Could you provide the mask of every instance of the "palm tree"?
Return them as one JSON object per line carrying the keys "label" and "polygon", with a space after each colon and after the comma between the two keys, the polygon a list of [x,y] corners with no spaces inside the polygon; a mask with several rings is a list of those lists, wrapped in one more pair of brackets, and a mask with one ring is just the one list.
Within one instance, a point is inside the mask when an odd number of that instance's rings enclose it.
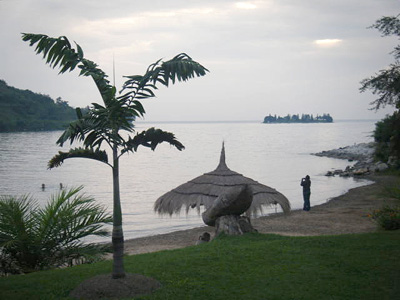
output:
{"label": "palm tree", "polygon": [[[99,91],[103,101],[103,105],[94,102],[87,113],[83,114],[79,108],[76,109],[78,120],[72,122],[56,142],[61,146],[67,141],[73,142],[78,141],[83,142],[83,147],[71,149],[67,152],[60,152],[49,161],[49,168],[61,166],[65,159],[76,157],[94,159],[111,167],[113,176],[113,229],[112,233],[113,255],[113,267],[112,278],[118,278],[125,277],[123,262],[123,248],[124,242],[122,226],[122,216],[120,200],[119,169],[119,158],[124,154],[130,152],[136,152],[139,146],[150,147],[153,151],[161,142],[166,142],[180,150],[184,149],[183,145],[178,141],[172,133],[152,128],[132,136],[125,137],[120,134],[124,131],[131,134],[135,132],[132,120],[143,115],[145,111],[139,100],[156,96],[154,92],[158,83],[166,86],[177,81],[186,81],[197,76],[204,76],[208,70],[184,53],[178,55],[168,61],[159,60],[149,66],[145,74],[141,75],[126,76],[127,79],[118,95],[115,86],[111,85],[105,73],[93,62],[85,58],[81,47],[77,43],[74,48],[66,37],[52,38],[42,34],[34,34],[22,33],[22,40],[30,42],[30,46],[36,45],[35,52],[42,55],[48,65],[54,68],[59,67],[59,74],[74,70],[77,66],[80,70],[80,75],[92,77]],[[112,161],[108,162],[108,156],[105,150],[100,147],[104,144],[112,150]]]}
{"label": "palm tree", "polygon": [[39,207],[33,199],[27,196],[16,197],[10,196],[0,196],[0,269],[3,274],[26,273],[56,267],[69,266],[75,263],[91,262],[101,257],[105,252],[109,252],[107,246],[93,243],[83,243],[82,238],[89,236],[109,236],[109,232],[103,228],[103,224],[110,224],[112,220],[111,215],[106,212],[104,208],[94,203],[95,199],[80,192],[83,186],[60,191],[57,195],[53,195],[45,207]]}

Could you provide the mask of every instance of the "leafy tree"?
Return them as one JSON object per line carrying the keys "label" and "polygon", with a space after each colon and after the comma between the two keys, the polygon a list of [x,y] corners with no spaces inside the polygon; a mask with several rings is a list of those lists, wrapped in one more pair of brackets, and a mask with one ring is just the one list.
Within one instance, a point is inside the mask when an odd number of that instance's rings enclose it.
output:
{"label": "leafy tree", "polygon": [[[68,128],[56,142],[61,146],[68,140],[71,144],[76,141],[83,141],[83,147],[71,149],[67,152],[60,152],[49,161],[49,168],[60,166],[65,159],[77,157],[94,159],[111,167],[113,176],[113,229],[112,233],[113,255],[113,267],[112,278],[118,278],[125,277],[123,262],[123,248],[124,242],[122,226],[122,216],[120,198],[119,171],[119,159],[124,153],[135,153],[140,145],[154,150],[161,142],[167,142],[181,151],[185,147],[175,138],[174,134],[153,128],[144,131],[133,136],[129,135],[135,132],[132,120],[143,115],[145,111],[139,100],[154,97],[157,83],[168,87],[170,83],[174,84],[177,81],[186,81],[197,76],[204,76],[208,70],[184,53],[178,55],[168,61],[159,60],[149,66],[145,74],[141,75],[126,76],[126,80],[121,91],[117,94],[116,88],[110,84],[106,74],[92,61],[85,58],[82,49],[77,43],[74,48],[66,37],[53,38],[40,34],[31,34],[23,33],[23,40],[29,42],[31,46],[36,45],[35,50],[37,54],[42,54],[47,64],[54,68],[58,67],[61,74],[79,67],[81,76],[88,76],[93,79],[103,100],[103,105],[94,102],[86,114],[82,114],[81,110],[77,109],[78,120],[70,124]],[[111,162],[109,162],[107,152],[102,148],[103,144],[111,148],[112,156]],[[127,132],[127,136],[120,133]]]}
{"label": "leafy tree", "polygon": [[79,193],[82,187],[72,189],[60,191],[57,195],[53,196],[45,207],[41,208],[30,198],[26,196],[19,197],[5,196],[0,196],[0,265],[1,269],[0,273],[7,274],[27,273],[48,268],[58,267],[97,260],[103,254],[108,251],[107,246],[91,243],[84,244],[81,239],[88,236],[106,236],[110,234],[103,228],[103,224],[110,224],[112,220],[111,216],[101,206],[94,204],[95,199]]}
{"label": "leafy tree", "polygon": [[[389,157],[393,156],[399,159],[400,155],[400,81],[400,45],[397,45],[393,51],[395,61],[386,68],[379,71],[376,75],[361,81],[361,86],[360,91],[364,92],[367,90],[371,90],[373,94],[378,95],[378,98],[371,103],[372,109],[378,110],[388,105],[397,108],[391,117],[389,116],[377,123],[374,133],[374,138],[377,144],[375,155],[379,160],[388,161]],[[371,27],[379,30],[383,36],[395,36],[400,37],[400,22],[399,15],[395,16],[383,17],[375,22]]]}

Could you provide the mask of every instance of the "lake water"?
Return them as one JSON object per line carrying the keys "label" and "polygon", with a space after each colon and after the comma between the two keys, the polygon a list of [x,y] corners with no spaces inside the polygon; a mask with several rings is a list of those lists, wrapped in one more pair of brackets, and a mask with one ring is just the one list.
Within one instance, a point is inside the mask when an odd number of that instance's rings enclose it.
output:
{"label": "lake water", "polygon": [[[121,194],[125,238],[134,238],[196,227],[202,225],[201,217],[194,212],[187,216],[183,211],[180,216],[160,217],[153,212],[153,205],[158,197],[179,185],[207,172],[214,170],[218,164],[222,144],[225,140],[227,166],[233,170],[281,192],[290,200],[293,209],[302,208],[302,192],[299,181],[307,174],[311,176],[312,184],[311,206],[321,204],[355,187],[368,184],[368,181],[350,178],[330,177],[323,176],[328,170],[343,169],[351,163],[341,160],[314,156],[309,154],[363,142],[373,141],[371,135],[376,121],[339,121],[331,124],[263,124],[259,122],[187,123],[136,123],[136,130],[140,131],[153,126],[173,133],[187,148],[181,152],[167,145],[161,145],[154,152],[146,148],[140,148],[138,153],[126,155],[121,158],[120,176]],[[55,143],[62,131],[47,132],[0,133],[0,195],[15,195],[30,194],[42,205],[55,193],[59,191],[59,184],[69,187],[84,185],[84,191],[93,196],[112,212],[112,176],[110,168],[95,161],[84,159],[69,159],[61,167],[51,170],[47,170],[47,162],[57,151],[69,149],[69,145],[63,148],[58,147]],[[40,189],[43,182],[46,186],[45,192]]]}

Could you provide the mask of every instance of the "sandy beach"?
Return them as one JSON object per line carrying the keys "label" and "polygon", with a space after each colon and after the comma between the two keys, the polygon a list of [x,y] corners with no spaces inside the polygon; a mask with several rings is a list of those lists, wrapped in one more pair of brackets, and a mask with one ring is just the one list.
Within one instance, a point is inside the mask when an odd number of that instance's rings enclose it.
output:
{"label": "sandy beach", "polygon": [[[261,233],[266,234],[270,233],[291,236],[335,235],[340,234],[362,233],[371,232],[378,230],[377,225],[367,216],[371,211],[379,208],[383,205],[392,203],[396,200],[384,195],[385,186],[392,186],[399,183],[399,178],[394,176],[369,176],[368,179],[375,182],[370,185],[352,189],[343,195],[332,199],[327,203],[316,206],[312,206],[312,194],[311,197],[311,211],[307,212],[300,210],[292,211],[289,215],[277,214],[270,216],[257,218],[252,220],[253,226]],[[213,237],[214,233],[214,227],[205,226],[192,229],[174,232],[166,234],[144,237],[125,241],[125,252],[130,255],[171,249],[175,249],[195,245],[199,235],[206,231]]]}

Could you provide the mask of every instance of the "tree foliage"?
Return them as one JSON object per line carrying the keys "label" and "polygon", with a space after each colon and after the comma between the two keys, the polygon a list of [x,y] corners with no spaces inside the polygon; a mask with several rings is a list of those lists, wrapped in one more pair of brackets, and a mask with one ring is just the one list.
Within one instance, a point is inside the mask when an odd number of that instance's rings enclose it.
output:
{"label": "tree foliage", "polygon": [[[363,92],[369,89],[374,94],[378,95],[378,98],[371,103],[373,109],[377,110],[388,105],[400,109],[400,61],[399,63],[400,55],[400,45],[397,45],[392,53],[394,55],[395,61],[390,65],[373,76],[365,79],[361,81],[361,86],[360,91]],[[390,36],[392,35],[400,37],[400,21],[399,16],[383,17],[370,27],[379,30],[383,36]]]}
{"label": "tree foliage", "polygon": [[[185,147],[175,138],[175,134],[152,128],[136,134],[132,121],[144,115],[145,111],[140,100],[154,97],[158,84],[166,86],[181,81],[186,81],[192,78],[205,75],[208,70],[184,53],[179,54],[168,61],[158,60],[149,66],[144,75],[137,75],[125,76],[126,80],[121,90],[117,92],[116,87],[110,84],[106,74],[100,69],[96,63],[85,58],[82,49],[77,43],[73,46],[66,37],[51,38],[46,35],[23,33],[21,38],[35,48],[35,52],[42,55],[46,62],[53,68],[58,68],[60,74],[80,68],[80,76],[92,77],[102,98],[102,103],[93,103],[85,113],[77,109],[77,120],[71,123],[56,142],[61,146],[68,141],[72,144],[80,141],[84,147],[71,149],[67,152],[60,152],[49,161],[49,168],[60,166],[66,159],[77,157],[94,159],[111,167],[113,176],[113,229],[112,238],[114,255],[113,266],[113,278],[125,277],[123,265],[123,245],[122,216],[119,181],[119,157],[128,152],[135,153],[140,145],[155,150],[160,143],[166,142],[180,150]],[[112,151],[112,159],[108,159],[107,151],[103,150],[104,145]]]}
{"label": "tree foliage", "polygon": [[3,275],[10,274],[27,273],[39,270],[70,265],[98,260],[103,253],[110,251],[106,246],[92,243],[83,243],[82,238],[90,236],[109,236],[108,232],[104,229],[104,225],[112,222],[111,216],[100,206],[94,203],[95,199],[80,193],[82,187],[59,191],[58,195],[53,195],[45,207],[39,207],[32,198],[25,196],[20,197],[6,196],[0,196],[0,271]]}
{"label": "tree foliage", "polygon": [[[375,155],[377,159],[387,162],[390,157],[400,159],[400,70],[400,45],[397,45],[393,51],[395,61],[386,68],[379,71],[375,76],[362,80],[360,91],[364,92],[369,89],[374,94],[378,95],[378,98],[371,103],[373,109],[378,110],[388,105],[393,106],[397,109],[391,116],[388,116],[376,124],[374,132],[374,137],[376,144],[376,148]],[[375,22],[371,27],[380,31],[383,36],[395,36],[400,37],[400,22],[399,15],[395,16],[383,17]]]}
{"label": "tree foliage", "polygon": [[374,134],[374,139],[376,143],[375,155],[378,160],[386,162],[389,161],[390,157],[396,158],[400,158],[400,113],[397,111],[392,114],[386,117],[382,120],[376,123]]}

